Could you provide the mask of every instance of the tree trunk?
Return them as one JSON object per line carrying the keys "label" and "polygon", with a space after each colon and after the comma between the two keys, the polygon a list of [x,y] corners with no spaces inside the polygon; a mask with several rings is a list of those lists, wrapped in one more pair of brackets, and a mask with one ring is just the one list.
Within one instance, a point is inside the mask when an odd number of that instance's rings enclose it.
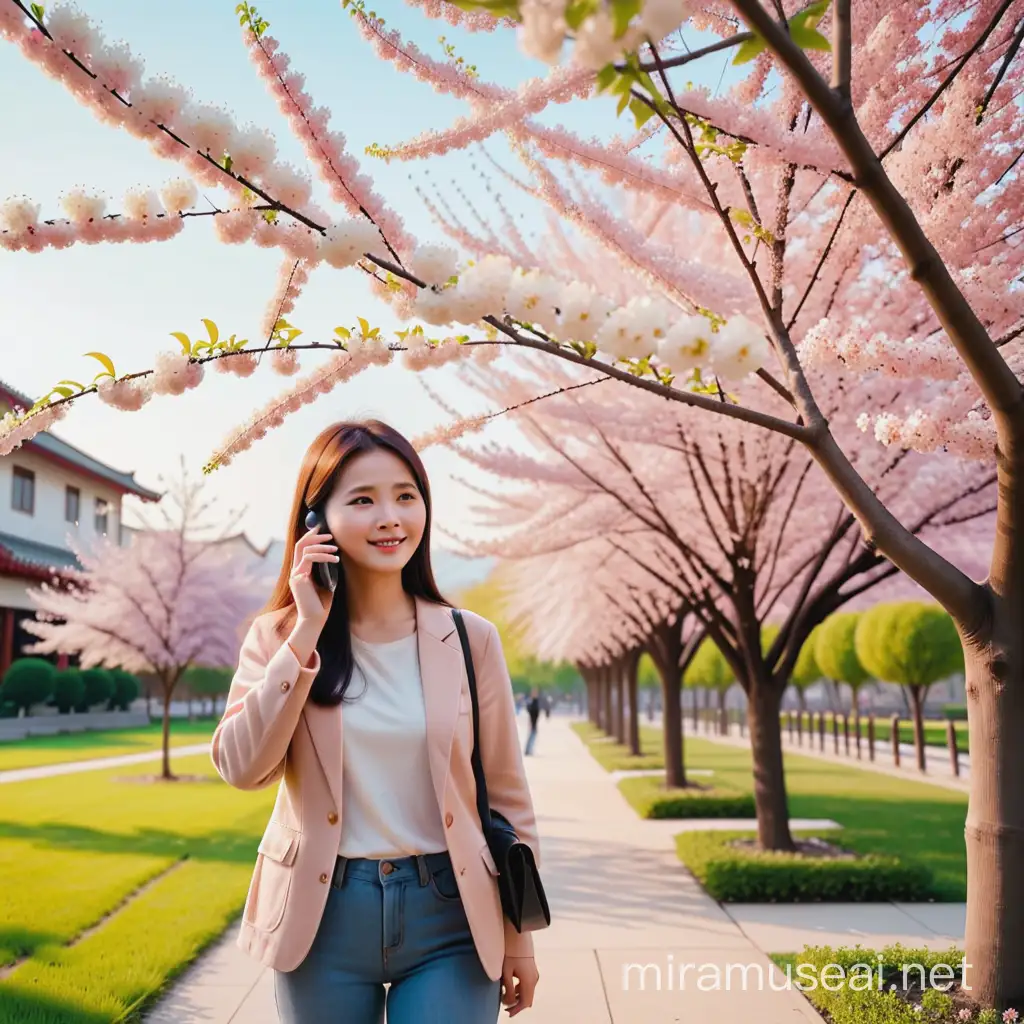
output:
{"label": "tree trunk", "polygon": [[633,755],[639,756],[641,752],[639,733],[639,708],[638,679],[639,657],[631,658],[626,670],[626,687],[628,699],[629,717],[627,732],[627,738],[630,750]]}
{"label": "tree trunk", "polygon": [[601,725],[604,732],[609,736],[613,734],[612,692],[613,680],[610,670],[607,667],[603,672],[601,681],[602,697],[602,721]]}
{"label": "tree trunk", "polygon": [[164,686],[163,701],[162,744],[162,779],[169,781],[174,779],[170,766],[170,710],[173,691],[173,687],[165,682]]}
{"label": "tree trunk", "polygon": [[926,772],[926,761],[925,740],[923,716],[923,708],[924,698],[927,692],[925,687],[918,685],[912,685],[907,687],[910,699],[913,723],[915,750],[918,770],[922,773]]}
{"label": "tree trunk", "polygon": [[754,793],[757,816],[758,837],[761,848],[767,850],[792,851],[795,847],[790,830],[782,745],[780,712],[781,694],[754,679],[748,694],[748,713],[754,776]]}
{"label": "tree trunk", "polygon": [[662,680],[664,749],[665,761],[665,784],[667,788],[682,788],[688,785],[685,772],[682,721],[681,679],[678,671],[663,671],[658,665]]}
{"label": "tree trunk", "polygon": [[965,830],[967,861],[967,910],[965,950],[972,996],[984,1006],[1024,1010],[1024,839],[1024,689],[1024,631],[1020,607],[1011,615],[1009,603],[994,597],[991,641],[965,645],[966,692],[970,746],[970,796]]}

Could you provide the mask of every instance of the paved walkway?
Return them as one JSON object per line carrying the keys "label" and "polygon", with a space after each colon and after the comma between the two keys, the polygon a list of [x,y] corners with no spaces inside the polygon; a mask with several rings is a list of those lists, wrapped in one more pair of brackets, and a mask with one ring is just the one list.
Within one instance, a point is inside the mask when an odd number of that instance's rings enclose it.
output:
{"label": "paved walkway", "polygon": [[[542,719],[536,755],[526,760],[541,832],[543,875],[553,914],[552,926],[534,936],[541,979],[534,1008],[522,1019],[530,1024],[561,1024],[568,1020],[597,1024],[664,1024],[685,1020],[714,1020],[718,1024],[804,1024],[821,1021],[799,992],[770,990],[768,952],[795,951],[810,943],[882,945],[897,941],[943,949],[963,936],[963,905],[893,905],[722,906],[710,899],[676,859],[673,837],[689,823],[640,820],[570,728],[568,718]],[[234,927],[191,967],[147,1017],[147,1024],[277,1024],[271,973],[236,948]],[[723,979],[718,991],[697,991],[695,978],[712,970],[700,965],[718,965]],[[635,968],[626,981],[629,964],[657,965],[663,976],[659,987],[655,967],[648,969],[643,991]],[[727,990],[725,980],[728,965],[748,965],[746,990],[738,967]],[[680,972],[687,963],[697,965],[684,975],[685,987],[679,988]],[[752,829],[751,821],[731,824]]]}
{"label": "paved walkway", "polygon": [[[161,760],[163,751],[158,750],[133,754],[68,762],[25,768],[0,771],[0,784],[17,782],[115,767]],[[210,747],[210,742],[205,743],[171,747],[171,755],[175,757],[206,753]]]}

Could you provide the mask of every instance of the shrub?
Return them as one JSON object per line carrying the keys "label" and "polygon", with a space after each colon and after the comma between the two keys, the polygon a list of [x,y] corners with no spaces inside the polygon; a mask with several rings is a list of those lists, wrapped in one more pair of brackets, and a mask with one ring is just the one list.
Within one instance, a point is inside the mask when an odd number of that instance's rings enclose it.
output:
{"label": "shrub", "polygon": [[688,832],[675,837],[680,858],[712,897],[723,902],[878,902],[890,900],[923,901],[936,896],[933,876],[924,866],[905,864],[894,856],[871,854],[852,859],[813,856],[748,849],[731,845],[735,839],[751,839],[750,833],[718,832]]}
{"label": "shrub", "polygon": [[753,796],[749,794],[726,793],[714,790],[701,790],[695,788],[692,792],[681,790],[651,800],[642,816],[651,819],[742,818],[756,818],[756,809]]}
{"label": "shrub", "polygon": [[113,682],[113,691],[108,702],[108,710],[118,710],[127,711],[130,705],[139,695],[141,688],[139,681],[134,675],[120,668],[115,668],[108,670]]}
{"label": "shrub", "polygon": [[68,713],[82,702],[85,691],[85,684],[82,679],[82,670],[73,667],[57,672],[54,676],[53,696],[50,701],[52,705],[57,707],[60,713],[64,714]]}
{"label": "shrub", "polygon": [[54,665],[45,659],[34,657],[25,657],[14,661],[5,673],[0,689],[0,702],[9,702],[17,708],[24,708],[26,713],[32,705],[47,701],[53,693],[53,682],[56,670]]}
{"label": "shrub", "polygon": [[860,947],[807,947],[799,954],[772,958],[792,980],[793,987],[803,992],[812,1004],[833,1024],[958,1024],[965,1019],[975,1024],[998,1024],[1003,1018],[993,1009],[980,1009],[960,987],[963,953],[954,946],[944,951],[908,948],[896,944],[877,951]]}
{"label": "shrub", "polygon": [[968,715],[966,705],[960,704],[944,704],[942,711],[943,717],[948,720],[955,721],[967,721]]}
{"label": "shrub", "polygon": [[81,677],[83,684],[83,695],[76,707],[76,711],[85,712],[98,704],[108,701],[114,692],[114,682],[109,670],[97,667],[81,670]]}

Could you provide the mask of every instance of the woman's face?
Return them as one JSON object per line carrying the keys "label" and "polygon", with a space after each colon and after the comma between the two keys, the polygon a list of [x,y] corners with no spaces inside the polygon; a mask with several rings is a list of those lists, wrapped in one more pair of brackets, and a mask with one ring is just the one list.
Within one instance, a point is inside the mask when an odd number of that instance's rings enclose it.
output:
{"label": "woman's face", "polygon": [[338,546],[343,566],[348,570],[385,573],[398,572],[408,563],[423,537],[426,524],[426,505],[408,465],[392,451],[378,448],[355,456],[345,465],[323,509],[328,528]]}

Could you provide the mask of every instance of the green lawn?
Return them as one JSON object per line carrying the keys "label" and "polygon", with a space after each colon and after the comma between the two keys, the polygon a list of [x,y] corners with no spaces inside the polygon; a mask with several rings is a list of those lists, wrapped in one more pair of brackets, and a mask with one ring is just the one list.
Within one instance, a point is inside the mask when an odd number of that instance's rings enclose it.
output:
{"label": "green lawn", "polygon": [[204,947],[219,936],[242,909],[259,839],[273,806],[275,787],[249,794],[233,790],[218,779],[207,756],[175,759],[173,767],[180,773],[206,776],[205,781],[156,784],[117,780],[153,772],[150,764],[3,785],[0,794],[0,969],[17,964],[0,982],[0,1024],[97,1024],[136,1019],[136,1011]]}
{"label": "green lawn", "polygon": [[[806,757],[787,751],[784,756],[791,817],[830,818],[844,826],[837,840],[852,850],[893,854],[908,862],[917,861],[933,870],[942,900],[959,901],[966,899],[966,863],[964,837],[967,797],[964,793],[910,779],[906,780],[840,763]],[[715,788],[723,791],[752,792],[752,763],[750,749],[687,736],[685,742],[686,767],[712,769]],[[657,775],[624,779],[618,786],[641,815],[651,799],[667,793]],[[593,742],[602,733],[589,723],[575,727],[597,760],[617,766],[628,751],[614,743]],[[660,730],[642,726],[640,738],[645,757],[654,763],[661,760],[662,737]]]}
{"label": "green lawn", "polygon": [[[116,730],[106,730],[31,737],[19,740],[0,741],[0,771],[122,755],[161,749],[162,724],[157,720],[146,727]],[[209,740],[219,719],[208,718],[190,722],[186,719],[171,719],[171,746],[184,746],[196,744]]]}

